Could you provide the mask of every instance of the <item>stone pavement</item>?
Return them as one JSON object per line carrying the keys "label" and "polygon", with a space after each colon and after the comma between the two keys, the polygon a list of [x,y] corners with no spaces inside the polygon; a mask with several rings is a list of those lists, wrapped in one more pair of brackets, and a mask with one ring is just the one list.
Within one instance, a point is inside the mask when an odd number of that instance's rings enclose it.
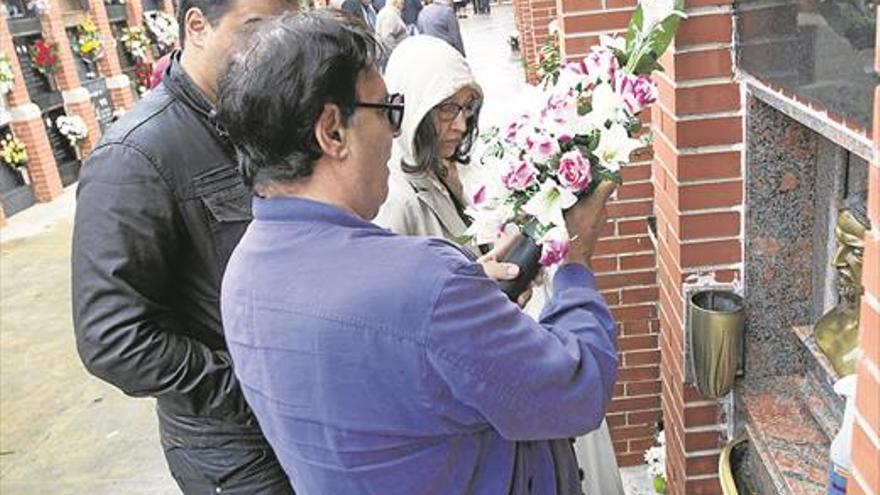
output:
{"label": "stone pavement", "polygon": [[[87,374],[75,351],[71,320],[69,255],[75,192],[72,186],[57,201],[31,208],[9,219],[8,225],[0,231],[0,491],[3,495],[68,494],[110,495],[131,494],[165,495],[179,493],[168,473],[159,445],[152,399],[130,399],[111,386]],[[497,123],[509,112],[509,98],[524,84],[520,59],[508,49],[507,35],[514,30],[511,6],[494,7],[490,16],[472,16],[462,21],[463,38],[474,71],[485,92],[484,123]],[[630,494],[650,494],[642,467],[622,470]]]}

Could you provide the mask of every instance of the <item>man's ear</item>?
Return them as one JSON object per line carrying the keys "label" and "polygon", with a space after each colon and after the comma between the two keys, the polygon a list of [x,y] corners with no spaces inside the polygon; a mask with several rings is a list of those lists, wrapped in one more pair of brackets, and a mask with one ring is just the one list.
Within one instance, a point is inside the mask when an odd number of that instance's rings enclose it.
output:
{"label": "man's ear", "polygon": [[315,125],[315,137],[317,142],[324,154],[339,160],[345,160],[348,155],[347,130],[343,125],[342,113],[337,105],[328,103],[325,106]]}
{"label": "man's ear", "polygon": [[184,28],[186,32],[185,43],[200,47],[204,47],[206,40],[206,36],[211,32],[211,26],[208,20],[204,14],[199,8],[194,7],[187,10],[184,19]]}

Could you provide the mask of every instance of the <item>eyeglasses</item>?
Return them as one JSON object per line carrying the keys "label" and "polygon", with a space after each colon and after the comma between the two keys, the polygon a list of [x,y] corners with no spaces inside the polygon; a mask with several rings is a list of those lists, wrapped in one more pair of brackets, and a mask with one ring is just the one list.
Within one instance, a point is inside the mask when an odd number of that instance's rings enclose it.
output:
{"label": "eyeglasses", "polygon": [[439,104],[435,107],[441,120],[447,122],[454,121],[463,111],[466,119],[470,119],[479,114],[483,100],[476,98],[469,101],[463,106],[455,102],[447,102]]}
{"label": "eyeglasses", "polygon": [[384,102],[379,103],[371,102],[355,102],[355,106],[369,108],[384,109],[389,122],[395,135],[399,134],[404,114],[404,95],[397,93],[385,96]]}

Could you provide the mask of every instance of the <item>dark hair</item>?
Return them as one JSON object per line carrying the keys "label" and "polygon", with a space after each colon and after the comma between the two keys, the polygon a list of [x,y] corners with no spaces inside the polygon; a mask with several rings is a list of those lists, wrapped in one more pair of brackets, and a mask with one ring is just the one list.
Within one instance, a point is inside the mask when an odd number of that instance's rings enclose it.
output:
{"label": "dark hair", "polygon": [[381,57],[382,47],[363,22],[343,11],[323,9],[306,13],[291,13],[256,23],[247,39],[247,48],[233,53],[228,70],[218,81],[217,119],[235,146],[242,172],[248,184],[257,185],[273,182],[287,182],[310,176],[316,162],[323,153],[314,135],[314,127],[327,103],[339,106],[345,124],[355,109],[357,79]]}
{"label": "dark hair", "polygon": [[[431,170],[442,177],[446,170],[442,165],[439,149],[437,132],[434,126],[432,117],[436,109],[436,105],[425,116],[417,127],[413,140],[413,157],[416,163],[412,165],[404,163],[400,164],[402,169],[405,173],[420,173]],[[469,164],[471,151],[479,131],[478,126],[479,110],[467,120],[465,135],[451,157],[441,157],[451,159],[460,164]]]}

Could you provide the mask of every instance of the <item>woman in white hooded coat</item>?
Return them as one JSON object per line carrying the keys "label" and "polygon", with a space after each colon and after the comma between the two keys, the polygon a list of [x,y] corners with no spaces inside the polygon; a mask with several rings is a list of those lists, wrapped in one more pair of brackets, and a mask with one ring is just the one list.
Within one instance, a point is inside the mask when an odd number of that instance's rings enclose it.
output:
{"label": "woman in white hooded coat", "polygon": [[[395,140],[389,165],[390,172],[388,197],[374,221],[398,234],[440,237],[453,241],[461,240],[470,222],[464,211],[468,203],[458,176],[458,165],[466,165],[478,132],[477,123],[483,98],[482,89],[475,79],[465,58],[447,43],[429,36],[413,36],[398,45],[388,61],[384,77],[389,93],[403,93],[406,107],[399,137]],[[585,470],[583,487],[588,495],[624,495],[607,425],[604,421],[599,429],[580,439],[578,447]],[[580,493],[577,478],[566,472],[557,472],[561,494]],[[554,452],[559,456],[574,456],[569,440],[554,441]],[[472,243],[464,245],[477,257],[480,253],[480,248]],[[559,466],[571,465],[560,461]]]}

